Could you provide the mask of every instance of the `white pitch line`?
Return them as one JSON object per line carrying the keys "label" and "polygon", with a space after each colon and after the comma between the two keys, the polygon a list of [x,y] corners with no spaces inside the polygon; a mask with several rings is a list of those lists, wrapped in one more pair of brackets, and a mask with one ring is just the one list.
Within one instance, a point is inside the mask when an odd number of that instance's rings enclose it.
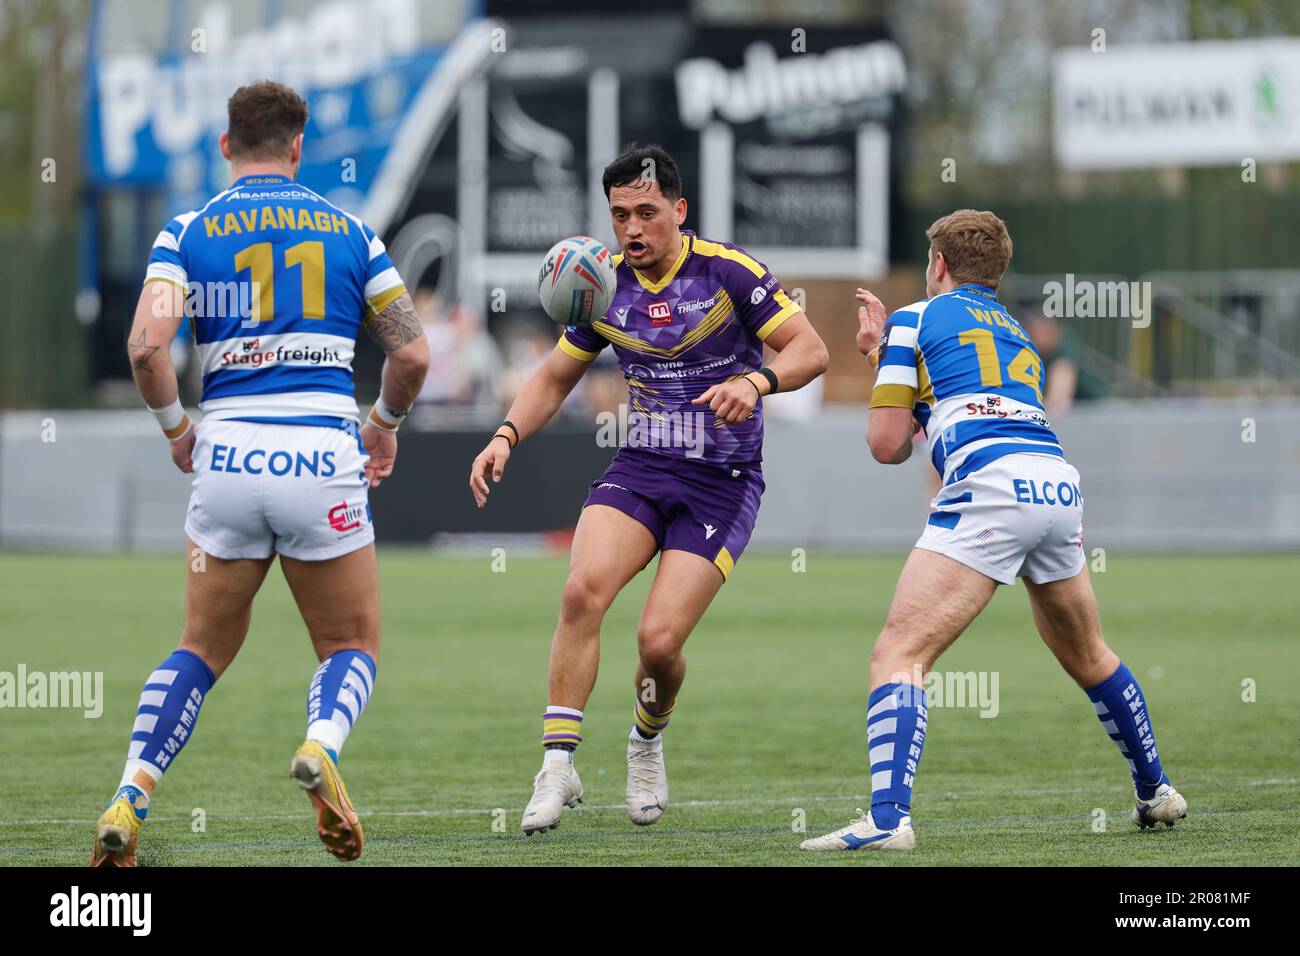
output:
{"label": "white pitch line", "polygon": [[[785,805],[796,807],[803,804],[858,800],[853,795],[749,799],[674,801],[671,806],[681,808],[737,807],[760,805]],[[500,810],[522,814],[523,807],[495,807],[491,808],[457,808],[365,811],[357,814],[362,817],[436,817],[470,815],[490,815]],[[1128,791],[1129,787],[1112,785],[1104,787],[1050,788],[1006,790],[1007,795],[1048,796],[1105,791]],[[0,826],[94,824],[98,819],[0,819]],[[299,820],[304,813],[220,817],[216,819],[259,821]],[[1242,781],[1238,785],[1250,787],[1271,786],[1293,786],[1300,783],[1298,778],[1270,778]],[[938,795],[946,799],[962,799],[996,796],[997,790],[945,791]],[[623,803],[598,805],[582,805],[589,810],[611,811],[626,809]],[[174,822],[192,820],[190,815],[159,816],[152,817],[157,821]]]}

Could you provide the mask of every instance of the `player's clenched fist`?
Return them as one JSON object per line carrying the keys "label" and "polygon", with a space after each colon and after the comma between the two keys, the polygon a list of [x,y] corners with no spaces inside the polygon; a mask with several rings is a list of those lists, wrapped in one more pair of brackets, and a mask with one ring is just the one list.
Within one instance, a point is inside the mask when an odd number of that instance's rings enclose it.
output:
{"label": "player's clenched fist", "polygon": [[758,386],[749,379],[742,377],[712,386],[701,395],[692,401],[692,405],[708,404],[718,420],[728,424],[734,424],[745,420],[752,416],[759,397]]}
{"label": "player's clenched fist", "polygon": [[365,466],[365,476],[371,488],[377,488],[383,480],[392,474],[397,452],[397,440],[395,432],[382,429],[366,422],[361,428],[361,442],[369,456]]}
{"label": "player's clenched fist", "polygon": [[508,438],[498,434],[488,444],[473,462],[470,478],[470,487],[476,501],[477,507],[481,509],[485,506],[490,489],[486,478],[491,474],[493,482],[500,482],[512,448]]}
{"label": "player's clenched fist", "polygon": [[[858,310],[859,328],[856,338],[856,343],[860,352],[870,358],[876,352],[881,342],[886,323],[887,314],[884,304],[867,289],[858,288],[855,296],[861,304]],[[872,362],[873,366],[878,362]]]}
{"label": "player's clenched fist", "polygon": [[184,473],[193,473],[193,455],[196,439],[195,431],[192,426],[186,433],[179,438],[171,442],[170,451],[174,464]]}

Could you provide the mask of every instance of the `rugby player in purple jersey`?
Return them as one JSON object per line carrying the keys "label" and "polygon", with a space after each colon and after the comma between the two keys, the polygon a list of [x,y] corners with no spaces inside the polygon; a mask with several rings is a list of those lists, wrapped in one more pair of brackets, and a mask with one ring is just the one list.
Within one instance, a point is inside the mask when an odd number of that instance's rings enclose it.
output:
{"label": "rugby player in purple jersey", "polygon": [[[480,508],[486,505],[491,483],[500,481],[515,447],[543,427],[604,347],[612,344],[629,387],[627,438],[604,473],[592,483],[573,538],[570,567],[550,654],[547,707],[543,720],[544,759],[521,824],[528,834],[557,827],[564,807],[575,807],[584,794],[574,763],[585,708],[597,676],[601,621],[620,590],[659,553],[659,562],[637,631],[639,658],[634,687],[633,725],[628,744],[627,810],[634,824],[657,822],[669,800],[662,739],[685,675],[684,644],[739,559],[752,533],[762,492],[762,396],[798,389],[827,370],[828,350],[801,309],[766,267],[733,245],[702,238],[681,228],[688,210],[676,164],[664,150],[650,146],[629,148],[605,169],[603,183],[621,255],[615,256],[618,289],[605,316],[589,326],[569,326],[537,372],[524,384],[502,425],[473,463],[469,485]],[[764,344],[777,352],[769,367],[761,367]]]}

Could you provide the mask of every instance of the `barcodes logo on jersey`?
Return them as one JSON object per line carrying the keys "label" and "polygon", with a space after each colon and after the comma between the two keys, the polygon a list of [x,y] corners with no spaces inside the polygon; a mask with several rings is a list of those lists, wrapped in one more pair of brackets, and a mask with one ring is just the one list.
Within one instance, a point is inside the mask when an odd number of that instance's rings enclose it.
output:
{"label": "barcodes logo on jersey", "polygon": [[367,506],[357,505],[349,505],[345,499],[343,502],[330,508],[328,512],[328,522],[331,528],[341,533],[354,531],[361,527],[361,517],[367,513]]}

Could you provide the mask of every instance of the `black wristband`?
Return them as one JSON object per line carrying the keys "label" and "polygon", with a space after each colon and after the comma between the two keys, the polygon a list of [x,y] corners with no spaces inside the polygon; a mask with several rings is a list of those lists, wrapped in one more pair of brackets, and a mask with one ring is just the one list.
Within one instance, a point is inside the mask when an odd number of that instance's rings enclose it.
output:
{"label": "black wristband", "polygon": [[519,433],[515,425],[507,419],[502,422],[498,429],[498,430],[502,427],[509,427],[514,434],[515,439],[511,446],[513,447],[518,444],[520,437]]}
{"label": "black wristband", "polygon": [[761,399],[762,395],[761,391],[756,384],[752,380],[748,378],[748,375],[746,375],[742,378],[753,387],[755,388],[757,399]]}
{"label": "black wristband", "polygon": [[766,378],[770,386],[770,394],[776,393],[779,388],[778,380],[776,375],[770,367],[762,367],[757,371]]}

